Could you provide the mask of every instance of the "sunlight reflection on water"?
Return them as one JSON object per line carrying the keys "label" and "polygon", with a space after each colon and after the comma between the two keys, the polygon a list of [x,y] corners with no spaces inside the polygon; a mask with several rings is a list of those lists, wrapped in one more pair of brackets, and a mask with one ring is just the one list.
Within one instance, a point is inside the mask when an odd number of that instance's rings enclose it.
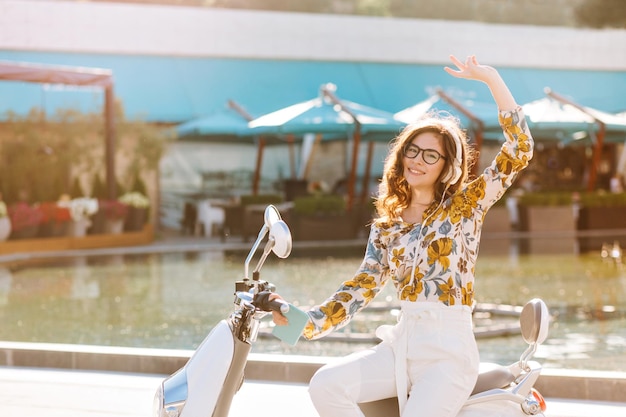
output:
{"label": "sunlight reflection on water", "polygon": [[[243,276],[243,256],[212,252],[95,256],[6,263],[0,266],[0,340],[185,349],[193,349],[199,344],[214,324],[232,311],[234,281]],[[477,302],[522,305],[534,296],[544,299],[554,317],[548,339],[535,355],[548,367],[626,371],[626,273],[615,264],[603,261],[599,254],[512,254],[506,249],[505,253],[483,250],[476,271]],[[350,278],[360,263],[362,256],[357,252],[351,255],[306,257],[294,256],[285,260],[270,258],[263,269],[261,277],[274,283],[283,297],[301,306],[309,306],[322,301],[336,289],[341,281]],[[294,347],[264,337],[254,345],[253,351],[323,356],[343,355],[368,345],[342,342],[301,341]],[[482,361],[514,362],[525,348],[522,337],[516,335],[478,340]],[[363,312],[345,331],[372,333],[379,324],[396,322],[390,313],[367,313]],[[375,301],[393,299],[392,287],[387,287]]]}

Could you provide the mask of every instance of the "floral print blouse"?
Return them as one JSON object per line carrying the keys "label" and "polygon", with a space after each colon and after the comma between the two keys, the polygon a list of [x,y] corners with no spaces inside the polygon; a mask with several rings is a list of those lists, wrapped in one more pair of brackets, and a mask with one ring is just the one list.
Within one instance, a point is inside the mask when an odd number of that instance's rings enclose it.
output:
{"label": "floral print blouse", "polygon": [[533,153],[533,141],[522,110],[519,106],[515,111],[500,112],[499,118],[506,140],[491,165],[478,177],[440,204],[436,201],[425,212],[420,223],[408,223],[398,219],[387,227],[374,222],[371,228],[364,259],[353,278],[342,283],[338,290],[325,301],[308,312],[310,319],[302,335],[308,339],[316,339],[346,325],[354,315],[369,304],[389,280],[394,284],[399,299],[416,302],[438,302],[448,305],[473,305],[474,295],[474,273],[478,252],[483,220],[489,208],[501,197],[521,171],[528,165]]}

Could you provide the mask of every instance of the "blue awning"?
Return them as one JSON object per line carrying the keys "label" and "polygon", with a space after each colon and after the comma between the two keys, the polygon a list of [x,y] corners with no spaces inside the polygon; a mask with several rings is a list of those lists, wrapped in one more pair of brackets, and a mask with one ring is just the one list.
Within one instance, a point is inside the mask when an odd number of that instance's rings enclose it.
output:
{"label": "blue awning", "polygon": [[[490,103],[492,99],[489,90],[481,83],[451,77],[442,69],[442,65],[362,62],[332,62],[285,60],[259,60],[206,57],[202,58],[24,51],[1,50],[0,59],[47,64],[107,68],[113,72],[115,96],[122,103],[126,118],[166,123],[180,123],[214,114],[222,109],[226,100],[235,99],[255,115],[266,114],[316,96],[320,85],[330,80],[341,87],[341,95],[355,102],[391,113],[395,113],[430,97],[433,89],[440,88],[447,92],[460,92],[456,97],[480,103]],[[626,107],[626,72],[613,71],[516,68],[501,68],[500,72],[519,103],[526,103],[544,97],[543,88],[547,85],[579,103],[608,112],[624,111]],[[61,108],[74,108],[84,111],[100,112],[103,101],[101,91],[61,88],[12,82],[0,82],[0,116],[9,111],[25,115],[32,107],[40,107],[50,114]]]}
{"label": "blue awning", "polygon": [[248,121],[234,110],[228,108],[207,116],[191,120],[181,124],[176,127],[176,131],[179,137],[198,137],[225,136],[227,135],[241,137],[252,135],[251,131],[248,126]]}
{"label": "blue awning", "polygon": [[527,103],[522,106],[529,122],[529,126],[534,137],[541,139],[554,140],[563,143],[579,143],[584,139],[590,139],[600,129],[596,118],[606,125],[606,141],[623,142],[626,138],[626,117],[608,113],[590,107],[584,106],[580,109],[570,104],[565,103],[548,96],[541,99]]}
{"label": "blue awning", "polygon": [[330,134],[326,139],[346,138],[349,133],[354,132],[356,124],[353,115],[361,128],[361,134],[366,135],[372,133],[397,133],[407,124],[394,118],[391,113],[350,101],[341,99],[339,105],[323,93],[324,88],[332,88],[327,84],[320,89],[320,96],[306,101],[294,104],[262,116],[248,123],[253,132],[261,134],[286,134],[301,135],[309,133]]}

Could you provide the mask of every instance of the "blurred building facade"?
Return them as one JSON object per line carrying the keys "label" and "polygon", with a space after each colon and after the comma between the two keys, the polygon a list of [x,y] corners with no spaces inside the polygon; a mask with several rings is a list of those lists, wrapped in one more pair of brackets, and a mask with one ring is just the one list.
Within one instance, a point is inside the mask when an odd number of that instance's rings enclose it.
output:
{"label": "blurred building facade", "polygon": [[[626,110],[626,39],[626,29],[579,29],[567,27],[510,24],[504,17],[501,24],[479,22],[237,10],[125,2],[7,1],[0,2],[0,60],[105,68],[113,70],[116,96],[121,102],[127,117],[174,125],[222,111],[229,100],[235,100],[254,117],[318,96],[321,84],[336,83],[338,97],[394,113],[427,99],[438,87],[461,101],[491,102],[487,87],[450,77],[442,69],[451,54],[462,57],[475,53],[481,61],[498,67],[520,104],[544,97],[545,86],[579,103],[612,113]],[[176,143],[163,160],[162,189],[192,193],[200,188],[206,172],[249,172],[253,169],[257,148],[240,144],[204,146],[200,143]],[[23,113],[38,105],[51,114],[58,108],[75,107],[88,111],[99,111],[103,101],[100,92],[18,83],[0,83],[0,115],[8,111]],[[275,181],[288,176],[290,169],[284,149],[268,150],[261,174],[268,190]],[[375,177],[381,170],[386,146],[378,146],[372,170]],[[327,150],[319,155],[338,155],[339,161],[347,169],[348,154]],[[505,1],[499,13],[507,13]],[[320,171],[316,179],[326,179]]]}

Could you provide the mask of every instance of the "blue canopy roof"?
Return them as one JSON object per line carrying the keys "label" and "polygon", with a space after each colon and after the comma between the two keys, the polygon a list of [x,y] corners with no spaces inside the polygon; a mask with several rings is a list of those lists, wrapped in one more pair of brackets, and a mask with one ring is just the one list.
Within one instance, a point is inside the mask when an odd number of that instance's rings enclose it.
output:
{"label": "blue canopy roof", "polygon": [[340,104],[334,101],[322,91],[326,88],[334,89],[334,85],[327,85],[321,87],[319,97],[292,105],[259,117],[248,123],[253,132],[261,134],[288,134],[301,135],[309,133],[331,134],[327,139],[345,138],[347,134],[354,132],[355,128],[354,116],[360,125],[362,134],[387,132],[388,133],[397,133],[407,124],[394,118],[391,113],[346,100],[339,100]]}
{"label": "blue canopy roof", "polygon": [[522,106],[529,122],[529,126],[534,137],[538,139],[546,139],[560,141],[564,143],[568,143],[583,139],[587,139],[600,129],[596,118],[606,125],[606,140],[620,142],[626,141],[626,117],[608,113],[589,107],[583,106],[579,108],[573,105],[562,102],[552,97],[548,96],[528,103]]}
{"label": "blue canopy roof", "polygon": [[[473,124],[472,120],[459,109],[441,98],[439,94],[434,94],[426,99],[402,110],[394,114],[395,118],[407,123],[413,123],[433,112],[440,113],[447,113],[458,118],[462,126],[467,129],[471,128]],[[498,109],[494,102],[485,102],[468,99],[456,99],[450,94],[445,94],[454,100],[456,104],[482,122],[484,131],[494,132],[500,136],[498,139],[501,139],[502,134],[498,119]]]}
{"label": "blue canopy roof", "polygon": [[234,100],[229,99],[224,107],[218,111],[206,116],[191,120],[187,122],[179,124],[176,128],[177,137],[187,140],[192,140],[228,142],[233,141],[252,143],[257,143],[256,139],[248,126],[248,122],[253,119],[246,109]]}
{"label": "blue canopy roof", "polygon": [[219,135],[225,135],[244,136],[249,134],[248,121],[241,116],[231,111],[225,110],[217,113],[181,124],[176,127],[176,131],[179,137],[192,136]]}
{"label": "blue canopy roof", "polygon": [[[404,109],[394,114],[396,119],[409,123],[415,122],[430,112],[437,111],[447,112],[457,117],[463,125],[469,125],[471,120],[455,107],[442,99],[438,94],[434,94],[426,99],[414,105]],[[455,99],[460,105],[473,114],[487,126],[495,126],[499,127],[497,108],[495,104],[491,102],[487,103],[469,99]]]}

